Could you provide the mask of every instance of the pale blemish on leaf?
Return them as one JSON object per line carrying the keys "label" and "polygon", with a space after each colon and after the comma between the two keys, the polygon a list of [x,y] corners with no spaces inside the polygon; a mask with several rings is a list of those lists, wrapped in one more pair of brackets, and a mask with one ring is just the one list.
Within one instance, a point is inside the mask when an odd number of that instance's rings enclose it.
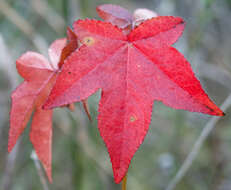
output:
{"label": "pale blemish on leaf", "polygon": [[89,36],[88,37],[84,37],[83,40],[83,44],[85,44],[87,46],[91,46],[95,43],[95,39],[93,37]]}
{"label": "pale blemish on leaf", "polygon": [[130,122],[133,122],[137,120],[138,119],[134,116],[131,116],[130,118]]}

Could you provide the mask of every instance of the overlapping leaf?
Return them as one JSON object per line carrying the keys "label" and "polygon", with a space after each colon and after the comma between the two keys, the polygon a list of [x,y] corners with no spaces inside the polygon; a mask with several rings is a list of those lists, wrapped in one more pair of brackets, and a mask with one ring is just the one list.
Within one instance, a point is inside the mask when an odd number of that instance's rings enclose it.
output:
{"label": "overlapping leaf", "polygon": [[24,82],[12,93],[12,104],[10,116],[10,125],[9,138],[8,151],[10,152],[16,143],[17,140],[23,131],[30,118],[33,111],[34,111],[34,114],[31,126],[30,139],[40,160],[41,160],[46,171],[50,181],[52,180],[51,175],[51,163],[52,129],[52,110],[43,110],[42,106],[48,95],[55,81],[56,77],[56,73],[58,66],[59,56],[63,47],[64,47],[66,43],[66,39],[62,39],[54,42],[51,46],[49,50],[49,54],[51,59],[52,64],[50,64],[48,60],[40,54],[33,52],[28,52],[22,55],[16,62],[18,71],[20,75],[24,78]]}
{"label": "overlapping leaf", "polygon": [[131,27],[133,18],[131,13],[127,10],[124,8],[117,5],[108,4],[105,4],[98,6],[96,9],[100,17],[106,21],[112,23],[112,24],[117,26],[123,29],[128,28],[126,27]]}
{"label": "overlapping leaf", "polygon": [[52,181],[51,170],[52,148],[52,110],[43,110],[42,107],[49,94],[51,89],[53,86],[56,79],[59,68],[61,67],[64,61],[78,46],[77,38],[72,31],[68,28],[68,43],[66,43],[66,39],[60,39],[53,42],[48,51],[50,59],[50,63],[44,56],[35,52],[28,52],[22,55],[16,62],[18,73],[24,78],[24,82],[12,93],[12,104],[10,116],[10,125],[8,149],[9,153],[11,151],[25,128],[33,112],[34,112],[30,132],[30,139],[38,156],[44,167],[50,181]]}

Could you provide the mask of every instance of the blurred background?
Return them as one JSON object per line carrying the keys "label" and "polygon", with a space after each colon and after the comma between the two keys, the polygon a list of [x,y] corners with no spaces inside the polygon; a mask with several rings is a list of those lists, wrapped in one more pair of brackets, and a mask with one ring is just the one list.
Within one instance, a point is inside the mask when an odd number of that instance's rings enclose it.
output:
{"label": "blurred background", "polygon": [[73,190],[85,190],[100,189],[115,190],[120,189],[120,185],[114,185],[109,157],[97,129],[97,110],[100,93],[98,92],[88,99],[93,122],[88,121],[81,104],[76,103],[76,110],[73,114],[65,108],[55,110],[53,125],[53,184],[47,184],[43,177],[43,171],[37,161],[31,157],[32,146],[29,140],[29,125],[11,155],[7,154],[7,142],[9,126],[10,95],[12,91],[22,80],[16,71],[15,60],[23,53],[30,50],[39,52],[47,56],[47,50],[51,41],[65,36],[66,27],[79,18],[98,18],[95,9],[97,5],[105,3],[118,4],[132,11],[138,8],[149,8],[162,15],[173,15],[183,17],[187,23],[184,34],[175,45],[185,56],[190,62],[197,76],[200,80],[205,90],[216,104],[226,107],[226,116],[212,121],[210,116],[178,110],[174,110],[156,102],[148,135],[132,160],[128,175],[128,190],[161,190],[166,188],[177,173],[200,135],[208,124],[214,128],[203,144],[190,168],[171,188],[179,190],[231,190],[231,111],[229,107],[231,103],[229,96],[231,92],[231,0],[106,0],[16,0],[0,0],[0,190],[60,190],[64,189]]}

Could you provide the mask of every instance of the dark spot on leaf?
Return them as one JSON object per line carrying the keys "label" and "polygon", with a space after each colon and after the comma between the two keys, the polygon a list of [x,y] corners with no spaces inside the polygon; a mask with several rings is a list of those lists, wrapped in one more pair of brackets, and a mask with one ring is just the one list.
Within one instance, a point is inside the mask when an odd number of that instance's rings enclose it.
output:
{"label": "dark spot on leaf", "polygon": [[208,106],[204,104],[204,106],[212,112],[214,112],[214,110]]}

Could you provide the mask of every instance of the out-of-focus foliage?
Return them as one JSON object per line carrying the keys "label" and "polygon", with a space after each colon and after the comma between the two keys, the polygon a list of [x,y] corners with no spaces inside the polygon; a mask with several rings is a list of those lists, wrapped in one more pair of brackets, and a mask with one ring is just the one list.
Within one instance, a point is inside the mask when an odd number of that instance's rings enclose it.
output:
{"label": "out-of-focus foliage", "polygon": [[[23,135],[15,150],[9,156],[7,152],[7,142],[9,126],[10,93],[22,80],[16,72],[15,61],[22,53],[29,50],[38,51],[46,56],[48,45],[55,39],[65,36],[66,27],[78,18],[97,18],[95,7],[100,4],[107,3],[119,4],[131,10],[142,7],[152,9],[161,15],[173,15],[183,17],[187,23],[183,37],[177,42],[176,46],[189,60],[207,92],[219,106],[231,92],[231,36],[231,0],[127,0],[111,1],[101,0],[96,1],[88,0],[0,0],[0,189],[8,190],[43,189],[39,176],[33,161],[30,157],[33,148],[28,139],[29,128]],[[89,105],[92,116],[93,122],[89,122],[80,104],[76,103],[76,111],[72,114],[66,109],[56,109],[54,116],[53,155],[53,184],[49,184],[49,189],[79,189],[83,190],[98,189],[120,189],[119,185],[115,185],[113,181],[111,167],[108,155],[97,129],[97,109],[100,93],[98,92],[90,98]],[[177,110],[166,107],[160,103],[156,102],[149,132],[143,144],[133,159],[128,175],[128,189],[139,190],[164,189],[182,164],[201,132],[204,126],[210,118],[209,116]],[[197,158],[185,177],[181,180],[175,189],[180,190],[188,189],[193,190],[228,190],[231,186],[231,120],[229,108],[225,117],[220,120],[202,148]]]}

